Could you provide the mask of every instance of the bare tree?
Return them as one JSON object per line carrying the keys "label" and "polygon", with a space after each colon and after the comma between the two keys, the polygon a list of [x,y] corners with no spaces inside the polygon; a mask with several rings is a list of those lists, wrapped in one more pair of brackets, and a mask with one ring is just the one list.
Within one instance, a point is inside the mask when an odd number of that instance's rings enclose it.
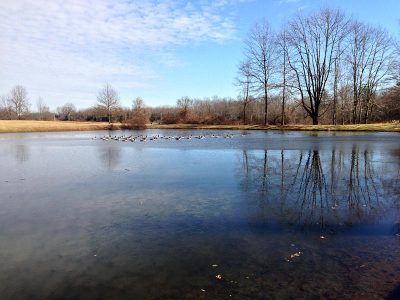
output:
{"label": "bare tree", "polygon": [[366,80],[364,85],[363,106],[363,123],[367,124],[370,116],[375,106],[375,99],[377,90],[382,83],[387,79],[389,80],[390,70],[393,62],[392,41],[387,31],[379,28],[373,28],[370,41],[370,57],[367,72]]}
{"label": "bare tree", "polygon": [[397,39],[396,46],[396,55],[394,71],[394,76],[393,76],[395,80],[397,85],[400,85],[400,41],[398,40]]}
{"label": "bare tree", "polygon": [[394,64],[395,62],[394,71],[394,76],[393,76],[395,80],[397,85],[400,86],[400,18],[398,24],[399,24],[398,35],[394,42],[395,44],[395,59]]}
{"label": "bare tree", "polygon": [[392,42],[387,32],[381,29],[371,27],[356,21],[351,24],[349,44],[349,52],[347,56],[347,60],[351,68],[353,91],[353,96],[352,119],[353,124],[367,122],[373,106],[373,102],[377,88],[388,75],[392,61]]}
{"label": "bare tree", "polygon": [[1,96],[0,99],[0,118],[3,119],[11,119],[12,117],[12,110],[11,103],[8,96]]}
{"label": "bare tree", "polygon": [[280,78],[280,83],[277,84],[278,87],[282,89],[281,115],[281,124],[285,126],[285,111],[287,99],[287,95],[288,89],[290,85],[288,81],[289,70],[288,63],[288,53],[287,32],[286,28],[281,31],[281,33],[276,37],[277,49],[277,53],[279,57],[278,61],[280,62],[279,70]]}
{"label": "bare tree", "polygon": [[39,97],[36,103],[37,109],[39,116],[39,120],[44,120],[46,115],[48,115],[50,113],[50,109],[49,108],[45,103],[43,99],[44,98]]}
{"label": "bare tree", "polygon": [[70,121],[73,117],[73,116],[76,112],[77,111],[75,105],[71,103],[67,103],[62,106],[57,108],[57,112],[60,117],[65,120]]}
{"label": "bare tree", "polygon": [[287,34],[287,40],[289,49],[288,63],[297,80],[297,88],[300,94],[302,106],[311,118],[314,125],[319,124],[320,108],[326,93],[326,84],[332,72],[338,46],[345,36],[347,32],[348,23],[342,13],[338,10],[323,9],[319,13],[305,17],[299,15],[290,22]]}
{"label": "bare tree", "polygon": [[144,100],[140,97],[138,97],[133,100],[133,111],[143,111],[145,107]]}
{"label": "bare tree", "polygon": [[249,61],[245,61],[240,64],[238,72],[238,76],[235,83],[240,89],[240,93],[239,100],[242,106],[243,124],[246,124],[246,111],[248,106],[254,99],[250,94],[252,87],[253,82],[252,81],[252,75],[251,64]]}
{"label": "bare tree", "polygon": [[[337,125],[338,121],[338,116],[339,112],[343,113],[342,109],[344,103],[349,99],[344,99],[342,98],[344,89],[348,89],[348,77],[346,72],[346,68],[345,64],[346,62],[345,58],[348,45],[346,42],[346,38],[338,40],[340,41],[337,44],[336,49],[333,60],[333,71],[332,94],[332,106],[331,116],[333,125]],[[348,37],[348,30],[346,33],[346,37]],[[340,104],[339,100],[342,100]],[[340,107],[339,104],[343,105]],[[343,115],[342,120],[343,122]]]}
{"label": "bare tree", "polygon": [[355,21],[351,25],[350,36],[348,60],[351,66],[353,93],[352,120],[353,124],[359,123],[359,116],[361,116],[361,107],[360,102],[363,78],[365,77],[366,64],[366,48],[367,32],[363,24]]}
{"label": "bare tree", "polygon": [[352,88],[350,83],[349,85],[349,80],[345,80],[344,82],[339,85],[337,93],[338,101],[340,110],[341,120],[341,124],[343,125],[347,123],[350,123],[352,119],[351,112],[351,98]]}
{"label": "bare tree", "polygon": [[117,110],[120,106],[119,97],[117,92],[110,84],[106,84],[99,92],[97,98],[97,99],[99,106],[107,112],[108,122],[111,123],[113,111]]}
{"label": "bare tree", "polygon": [[133,102],[132,111],[132,115],[128,122],[133,128],[141,128],[145,127],[146,124],[149,118],[148,119],[148,114],[146,110],[144,101],[141,97],[137,97]]}
{"label": "bare tree", "polygon": [[282,92],[282,101],[281,120],[281,124],[284,125],[285,125],[285,112],[286,92],[286,88],[287,68],[287,56],[288,52],[287,50],[286,35],[286,31],[284,32],[282,49],[283,51],[283,62],[282,67],[283,65],[282,75],[283,79]]}
{"label": "bare tree", "polygon": [[257,23],[250,32],[246,41],[245,55],[250,63],[252,76],[258,84],[259,89],[262,93],[264,101],[264,125],[268,125],[268,95],[270,87],[270,82],[274,69],[274,35],[267,21],[265,20],[261,23]]}
{"label": "bare tree", "polygon": [[179,107],[180,111],[180,115],[183,120],[186,120],[188,116],[189,110],[189,109],[193,104],[193,100],[186,96],[187,97],[183,97],[177,100],[177,106]]}
{"label": "bare tree", "polygon": [[29,105],[30,105],[27,97],[27,93],[25,87],[18,85],[11,90],[11,94],[9,100],[11,104],[13,111],[16,115],[18,120],[21,120],[21,117],[29,111]]}

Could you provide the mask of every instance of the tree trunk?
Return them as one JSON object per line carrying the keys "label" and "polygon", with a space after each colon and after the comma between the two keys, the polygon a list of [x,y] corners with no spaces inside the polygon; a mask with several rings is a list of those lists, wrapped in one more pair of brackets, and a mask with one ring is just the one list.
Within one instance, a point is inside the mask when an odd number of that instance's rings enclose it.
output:
{"label": "tree trunk", "polygon": [[333,125],[337,125],[337,98],[338,80],[338,76],[339,76],[337,63],[337,59],[335,59],[335,71],[334,78],[333,97],[333,106],[332,117],[332,121]]}
{"label": "tree trunk", "polygon": [[283,84],[282,99],[282,103],[281,120],[281,124],[282,126],[285,125],[285,105],[286,83],[286,51],[285,53],[286,47],[286,43],[285,45],[284,53],[283,70]]}
{"label": "tree trunk", "polygon": [[318,114],[314,114],[311,116],[312,118],[313,125],[318,125],[319,121],[318,120]]}
{"label": "tree trunk", "polygon": [[246,125],[246,103],[243,107],[243,124]]}
{"label": "tree trunk", "polygon": [[264,94],[265,92],[264,97],[265,101],[264,105],[265,109],[264,114],[264,125],[268,125],[268,98],[267,89],[265,85]]}
{"label": "tree trunk", "polygon": [[359,105],[358,115],[357,119],[358,119],[357,121],[359,122],[356,124],[361,124],[362,116],[362,105]]}
{"label": "tree trunk", "polygon": [[370,108],[369,102],[368,104],[367,102],[364,113],[364,118],[363,123],[366,124],[368,123]]}
{"label": "tree trunk", "polygon": [[355,124],[357,123],[357,118],[358,100],[358,93],[356,77],[356,72],[353,67],[353,100],[352,117],[352,123]]}
{"label": "tree trunk", "polygon": [[334,96],[333,105],[332,120],[333,125],[337,125],[337,121],[336,114],[337,114],[336,109],[337,102],[336,101],[336,96]]}
{"label": "tree trunk", "polygon": [[353,107],[352,118],[352,122],[353,124],[357,124],[357,112],[356,103],[353,103]]}

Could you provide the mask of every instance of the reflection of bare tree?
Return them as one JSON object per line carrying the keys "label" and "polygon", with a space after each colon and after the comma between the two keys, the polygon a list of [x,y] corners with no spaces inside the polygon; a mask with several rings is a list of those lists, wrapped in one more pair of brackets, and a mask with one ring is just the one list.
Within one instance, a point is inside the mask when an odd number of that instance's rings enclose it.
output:
{"label": "reflection of bare tree", "polygon": [[245,150],[243,152],[243,162],[242,164],[243,168],[244,180],[242,184],[243,189],[248,193],[252,195],[255,193],[256,197],[250,197],[255,200],[256,200],[257,210],[261,217],[264,222],[268,217],[266,213],[268,206],[267,204],[272,195],[270,189],[270,184],[269,175],[273,173],[275,174],[275,169],[270,169],[269,164],[271,163],[268,159],[268,151],[266,150],[263,151],[261,156],[254,155]]}
{"label": "reflection of bare tree", "polygon": [[[248,178],[249,170],[249,166],[247,150],[243,150],[242,161],[243,173],[245,178]],[[245,185],[245,189],[247,192],[247,185]],[[245,180],[245,183],[247,183],[247,180]]]}
{"label": "reflection of bare tree", "polygon": [[330,171],[331,181],[330,190],[330,194],[332,198],[333,206],[336,207],[337,205],[336,193],[337,187],[337,171],[341,172],[340,171],[340,163],[338,168],[336,165],[336,151],[337,150],[333,149],[331,155],[331,166]]}
{"label": "reflection of bare tree", "polygon": [[104,167],[105,168],[110,171],[114,170],[117,165],[119,164],[121,153],[121,149],[118,147],[114,145],[108,145],[100,147],[100,159]]}
{"label": "reflection of bare tree", "polygon": [[15,157],[18,162],[22,163],[26,162],[29,158],[29,147],[24,144],[20,144],[16,145],[15,153]]}
{"label": "reflection of bare tree", "polygon": [[[388,179],[379,167],[379,162],[374,162],[371,151],[353,148],[351,152],[338,151],[334,148],[331,152],[307,151],[266,151],[262,153],[255,151],[243,151],[243,169],[242,186],[246,195],[251,195],[251,199],[264,203],[265,207],[257,205],[257,209],[262,209],[261,215],[266,219],[284,222],[293,222],[299,224],[316,224],[325,225],[370,223],[378,220],[382,213],[394,207],[395,189],[383,185]],[[395,186],[399,184],[397,179]]]}
{"label": "reflection of bare tree", "polygon": [[299,221],[303,220],[304,223],[311,222],[315,222],[319,215],[319,222],[323,225],[324,208],[328,207],[327,185],[322,168],[320,156],[318,151],[314,150],[309,152],[303,168],[303,172],[298,185],[298,193],[299,197],[296,201],[300,206]]}
{"label": "reflection of bare tree", "polygon": [[347,185],[347,202],[350,214],[354,215],[354,217],[350,216],[349,217],[348,223],[352,223],[352,219],[362,217],[361,213],[367,214],[367,210],[375,210],[379,208],[380,202],[377,190],[377,186],[375,178],[377,177],[374,173],[371,163],[372,159],[368,150],[365,150],[361,156],[359,149],[355,147],[353,147],[351,154],[349,175]]}

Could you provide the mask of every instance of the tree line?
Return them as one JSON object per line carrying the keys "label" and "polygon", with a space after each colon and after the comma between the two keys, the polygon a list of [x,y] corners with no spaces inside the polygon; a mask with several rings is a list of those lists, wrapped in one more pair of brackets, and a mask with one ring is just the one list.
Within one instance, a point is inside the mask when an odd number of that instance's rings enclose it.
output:
{"label": "tree line", "polygon": [[381,121],[400,120],[400,44],[384,29],[372,26],[348,17],[339,9],[323,9],[315,13],[307,15],[296,14],[278,31],[273,31],[266,19],[256,23],[250,30],[244,43],[243,61],[239,63],[236,77],[234,83],[238,90],[238,96],[234,98],[211,97],[202,99],[183,97],[177,100],[175,106],[147,107],[142,98],[137,97],[130,108],[122,107],[118,93],[110,84],[106,84],[97,94],[97,102],[93,107],[79,110],[71,103],[66,103],[52,112],[41,97],[36,102],[36,112],[30,112],[31,103],[29,102],[26,89],[20,85],[15,86],[8,95],[0,98],[0,119],[19,119],[96,121],[119,122],[141,125],[151,122],[165,123],[220,124],[293,124],[297,123],[328,124],[356,124]]}
{"label": "tree line", "polygon": [[338,9],[323,9],[313,14],[294,16],[286,25],[277,32],[273,31],[266,20],[255,24],[245,42],[244,58],[238,69],[237,85],[241,87],[244,116],[246,107],[253,99],[262,98],[264,103],[264,124],[268,124],[271,120],[269,113],[271,95],[279,95],[281,99],[281,124],[285,124],[285,118],[288,100],[297,101],[314,126],[322,119],[332,124],[345,123],[359,124],[366,123],[375,118],[375,114],[384,109],[382,96],[392,87],[391,94],[398,90],[400,70],[398,65],[399,53],[398,45],[385,29],[369,25],[348,17]]}

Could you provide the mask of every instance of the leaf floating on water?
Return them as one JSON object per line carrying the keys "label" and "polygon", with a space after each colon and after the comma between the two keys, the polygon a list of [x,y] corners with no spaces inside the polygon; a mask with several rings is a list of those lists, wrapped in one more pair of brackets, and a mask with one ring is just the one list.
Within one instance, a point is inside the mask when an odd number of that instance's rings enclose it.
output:
{"label": "leaf floating on water", "polygon": [[301,253],[300,251],[295,253],[294,253],[290,255],[290,259],[291,257],[292,259],[296,257],[300,257]]}
{"label": "leaf floating on water", "polygon": [[217,278],[215,279],[222,280],[222,275],[219,274],[215,276]]}

